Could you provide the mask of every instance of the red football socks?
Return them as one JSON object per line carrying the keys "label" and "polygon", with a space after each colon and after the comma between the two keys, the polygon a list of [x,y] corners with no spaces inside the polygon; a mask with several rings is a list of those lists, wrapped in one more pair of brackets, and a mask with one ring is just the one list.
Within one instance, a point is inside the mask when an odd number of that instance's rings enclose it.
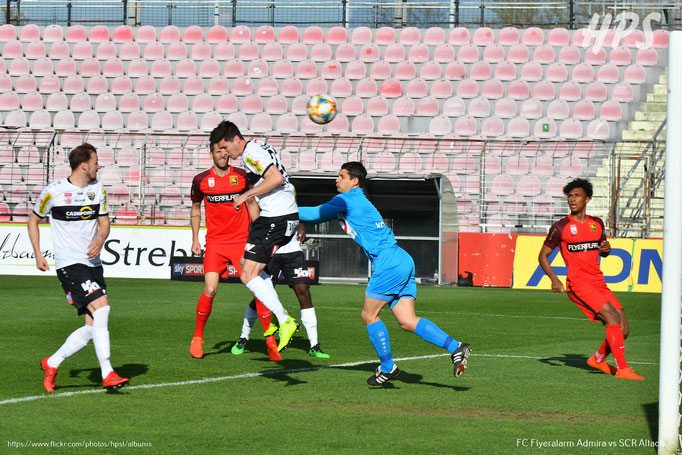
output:
{"label": "red football socks", "polygon": [[197,304],[196,315],[196,321],[194,337],[198,337],[203,338],[204,329],[207,321],[211,313],[212,309],[213,301],[213,297],[209,297],[202,293],[199,299]]}
{"label": "red football socks", "polygon": [[625,346],[624,345],[624,337],[622,331],[621,325],[618,324],[606,325],[606,340],[612,351],[617,367],[619,370],[628,368],[624,353]]}
{"label": "red football socks", "polygon": [[611,353],[611,349],[606,339],[605,339],[595,354],[595,356],[598,362],[600,362],[604,361],[607,356]]}
{"label": "red football socks", "polygon": [[256,305],[256,311],[264,331],[269,328],[273,313],[269,310],[257,299],[255,299]]}

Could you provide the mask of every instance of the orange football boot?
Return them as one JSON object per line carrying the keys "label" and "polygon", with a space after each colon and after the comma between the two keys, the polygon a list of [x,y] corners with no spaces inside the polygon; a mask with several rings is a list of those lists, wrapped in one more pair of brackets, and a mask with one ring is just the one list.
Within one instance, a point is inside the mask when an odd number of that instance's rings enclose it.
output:
{"label": "orange football boot", "polygon": [[587,359],[587,364],[591,367],[599,370],[606,374],[611,375],[615,375],[617,371],[617,368],[609,364],[605,361],[597,362],[595,354],[591,356],[591,357]]}
{"label": "orange football boot", "polygon": [[203,338],[199,337],[193,337],[190,347],[190,354],[195,358],[202,358],[204,354],[203,351],[203,346],[202,346],[204,342]]}
{"label": "orange football boot", "polygon": [[57,372],[57,368],[50,367],[47,362],[49,358],[48,356],[41,361],[41,367],[45,374],[44,381],[44,386],[47,392],[53,392],[55,389],[55,379]]}
{"label": "orange football boot", "polygon": [[129,379],[125,378],[122,378],[113,371],[112,371],[102,380],[103,388],[110,390],[118,389],[128,384]]}
{"label": "orange football boot", "polygon": [[646,380],[643,377],[635,373],[633,369],[630,367],[622,369],[618,369],[615,375],[615,378],[621,379],[640,380]]}
{"label": "orange football boot", "polygon": [[269,335],[271,336],[266,337],[266,344],[268,352],[269,359],[273,361],[279,361],[283,360],[277,348],[277,342],[274,337],[275,336]]}

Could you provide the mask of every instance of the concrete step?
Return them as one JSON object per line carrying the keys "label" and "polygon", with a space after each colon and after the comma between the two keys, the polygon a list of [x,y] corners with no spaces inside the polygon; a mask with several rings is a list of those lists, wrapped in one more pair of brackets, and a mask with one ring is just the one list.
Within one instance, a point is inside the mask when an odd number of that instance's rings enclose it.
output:
{"label": "concrete step", "polygon": [[667,111],[661,111],[647,112],[639,111],[635,113],[635,121],[648,121],[662,123],[667,117]]}
{"label": "concrete step", "polygon": [[668,89],[667,84],[665,85],[661,84],[657,84],[654,86],[653,93],[656,95],[666,95],[667,97]]}
{"label": "concrete step", "polygon": [[659,102],[651,102],[643,103],[639,109],[643,112],[667,112],[667,99],[666,102],[661,103]]}
{"label": "concrete step", "polygon": [[[629,130],[647,131],[651,131],[655,132],[660,126],[662,122],[656,121],[651,121],[645,120],[647,121],[630,121],[628,126]],[[665,128],[662,130],[665,131]]]}
{"label": "concrete step", "polygon": [[668,102],[667,101],[667,94],[663,95],[656,94],[652,93],[648,93],[650,94],[647,94],[647,102],[664,103]]}
{"label": "concrete step", "polygon": [[637,141],[650,141],[653,137],[655,130],[651,131],[631,131],[627,130],[623,131],[623,135],[622,139],[628,141],[626,140]]}

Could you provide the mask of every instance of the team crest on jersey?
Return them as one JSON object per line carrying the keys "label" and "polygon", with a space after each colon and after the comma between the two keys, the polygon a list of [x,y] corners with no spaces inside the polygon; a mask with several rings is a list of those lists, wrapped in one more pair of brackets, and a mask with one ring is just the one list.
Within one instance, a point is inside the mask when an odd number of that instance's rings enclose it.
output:
{"label": "team crest on jersey", "polygon": [[230,185],[233,186],[238,185],[238,177],[236,176],[231,176],[230,179]]}
{"label": "team crest on jersey", "polygon": [[250,157],[246,157],[245,162],[251,166],[254,170],[260,174],[264,171],[262,167],[257,160],[255,160]]}
{"label": "team crest on jersey", "polygon": [[595,223],[589,223],[590,229],[592,231],[597,231],[597,227]]}
{"label": "team crest on jersey", "polygon": [[39,213],[44,214],[47,205],[52,198],[52,196],[50,193],[46,193],[46,194],[41,201],[40,205],[39,206]]}
{"label": "team crest on jersey", "polygon": [[207,180],[208,186],[209,188],[213,188],[215,185],[215,178],[213,177],[209,177]]}
{"label": "team crest on jersey", "polygon": [[87,196],[90,201],[94,201],[95,197],[95,192],[87,192]]}
{"label": "team crest on jersey", "polygon": [[570,226],[569,224],[569,228],[572,235],[576,235],[578,234],[578,230],[576,225],[571,224]]}

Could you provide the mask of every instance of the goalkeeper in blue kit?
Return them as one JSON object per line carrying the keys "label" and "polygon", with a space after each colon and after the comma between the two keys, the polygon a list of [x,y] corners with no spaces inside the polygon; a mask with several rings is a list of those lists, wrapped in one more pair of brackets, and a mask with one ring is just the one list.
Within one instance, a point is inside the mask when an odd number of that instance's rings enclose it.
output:
{"label": "goalkeeper in blue kit", "polygon": [[343,230],[361,247],[372,264],[372,274],[366,290],[361,316],[381,363],[374,374],[367,379],[369,385],[378,386],[398,376],[400,372],[392,357],[388,331],[378,314],[388,304],[401,328],[418,335],[428,342],[444,348],[450,352],[455,376],[459,376],[465,371],[471,348],[470,344],[456,341],[432,322],[415,314],[416,283],[414,261],[408,253],[398,246],[392,231],[385,225],[379,212],[367,198],[363,189],[367,174],[365,167],[359,162],[348,162],[343,164],[336,180],[338,194],[328,202],[316,207],[299,207],[300,222],[317,223],[338,219]]}

